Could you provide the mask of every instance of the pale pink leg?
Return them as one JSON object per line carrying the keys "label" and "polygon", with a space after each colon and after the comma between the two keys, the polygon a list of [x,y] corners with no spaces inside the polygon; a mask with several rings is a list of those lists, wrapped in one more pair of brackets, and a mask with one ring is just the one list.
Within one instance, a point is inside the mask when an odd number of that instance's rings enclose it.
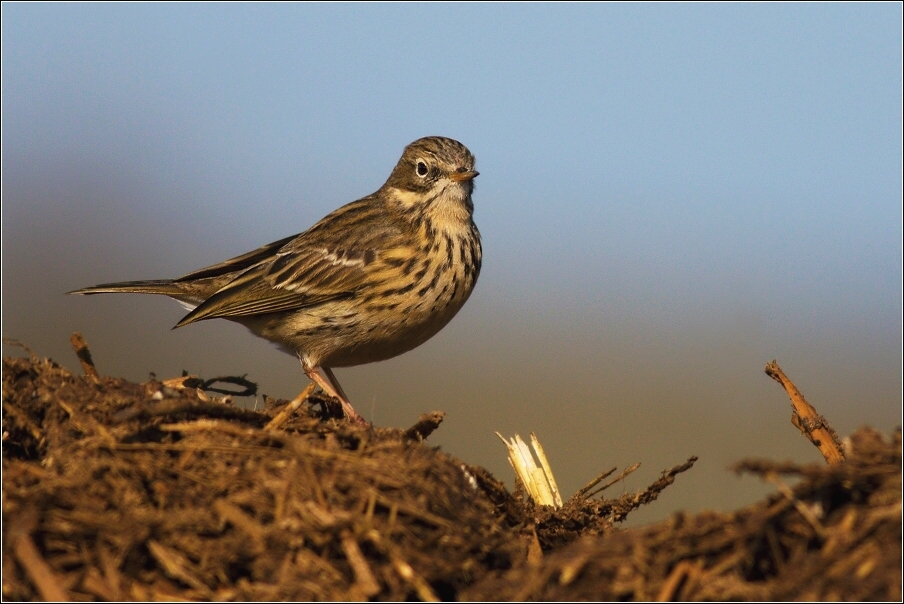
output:
{"label": "pale pink leg", "polygon": [[307,376],[319,386],[328,395],[339,400],[347,418],[358,423],[367,424],[366,420],[355,411],[331,370],[325,367],[322,368],[327,377],[325,379],[318,371],[318,367],[310,366],[302,360],[302,367]]}
{"label": "pale pink leg", "polygon": [[321,368],[329,381],[341,398],[341,400],[348,400],[347,396],[338,381],[335,375],[329,367],[321,367]]}

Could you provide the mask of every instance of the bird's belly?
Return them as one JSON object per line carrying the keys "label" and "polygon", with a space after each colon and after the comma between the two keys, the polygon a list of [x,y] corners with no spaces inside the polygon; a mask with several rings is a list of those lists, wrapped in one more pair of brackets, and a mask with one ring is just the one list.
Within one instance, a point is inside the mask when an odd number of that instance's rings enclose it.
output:
{"label": "bird's belly", "polygon": [[357,365],[389,359],[413,349],[427,341],[447,325],[463,305],[464,300],[448,305],[439,312],[421,313],[413,310],[401,316],[388,317],[374,321],[368,327],[371,331],[363,337],[355,333],[345,341],[351,346],[338,346],[322,361],[322,365],[339,367]]}
{"label": "bird's belly", "polygon": [[456,296],[422,297],[413,300],[408,309],[401,309],[397,306],[375,306],[366,312],[355,299],[337,301],[310,309],[300,310],[290,318],[284,316],[269,318],[265,315],[243,318],[239,321],[257,335],[275,343],[284,351],[305,358],[314,366],[340,367],[359,365],[389,359],[421,345],[442,329],[459,311],[469,296],[473,284],[465,291],[458,291]]}

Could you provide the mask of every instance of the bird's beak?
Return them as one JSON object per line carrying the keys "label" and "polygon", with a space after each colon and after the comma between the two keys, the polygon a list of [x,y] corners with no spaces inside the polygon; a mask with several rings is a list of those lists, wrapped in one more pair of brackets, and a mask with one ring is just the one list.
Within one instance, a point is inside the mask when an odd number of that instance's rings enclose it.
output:
{"label": "bird's beak", "polygon": [[456,182],[471,180],[478,176],[479,172],[472,170],[465,171],[457,171],[450,174],[449,177],[452,180]]}

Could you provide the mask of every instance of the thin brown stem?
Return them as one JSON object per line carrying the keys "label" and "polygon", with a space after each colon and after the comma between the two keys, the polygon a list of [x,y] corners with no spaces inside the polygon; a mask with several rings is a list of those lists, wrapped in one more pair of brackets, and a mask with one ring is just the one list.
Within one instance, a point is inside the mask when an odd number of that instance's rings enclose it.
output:
{"label": "thin brown stem", "polygon": [[87,343],[82,334],[76,332],[71,335],[70,340],[76,355],[79,360],[85,375],[91,379],[95,383],[99,383],[99,375],[92,359]]}
{"label": "thin brown stem", "polygon": [[808,403],[798,389],[783,372],[775,360],[766,365],[765,371],[767,375],[782,385],[788,394],[793,408],[791,421],[820,451],[828,464],[836,464],[844,461],[845,457],[836,433],[829,425],[825,418],[817,413],[814,407]]}

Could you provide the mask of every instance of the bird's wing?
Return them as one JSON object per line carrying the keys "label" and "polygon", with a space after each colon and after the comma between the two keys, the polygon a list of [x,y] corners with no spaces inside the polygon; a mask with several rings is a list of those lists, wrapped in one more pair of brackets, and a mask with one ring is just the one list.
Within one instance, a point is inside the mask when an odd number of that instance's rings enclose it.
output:
{"label": "bird's wing", "polygon": [[247,253],[214,265],[191,272],[175,280],[178,283],[218,277],[241,271],[272,258],[285,246],[301,235],[297,234],[269,244]]}
{"label": "bird's wing", "polygon": [[[381,263],[381,253],[399,233],[399,227],[383,215],[361,211],[360,205],[366,198],[339,209],[296,238],[287,241],[273,253],[240,274],[203,302],[178,323],[178,327],[203,319],[246,316],[297,310],[352,296],[366,285],[373,269]],[[246,261],[243,256],[223,264]],[[262,252],[263,248],[246,256]]]}

